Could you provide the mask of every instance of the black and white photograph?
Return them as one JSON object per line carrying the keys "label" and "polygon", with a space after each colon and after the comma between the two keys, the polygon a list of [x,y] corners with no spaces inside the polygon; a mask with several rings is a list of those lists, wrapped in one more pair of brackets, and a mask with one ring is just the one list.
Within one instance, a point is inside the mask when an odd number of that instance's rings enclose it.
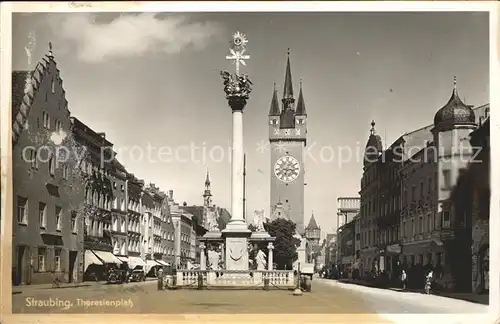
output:
{"label": "black and white photograph", "polygon": [[12,287],[12,314],[222,314],[238,316],[248,314],[353,314],[359,322],[409,323],[398,315],[454,314],[456,323],[471,323],[488,314],[493,301],[490,292],[498,288],[498,273],[490,274],[490,239],[499,234],[490,229],[490,89],[491,21],[495,4],[434,11],[431,4],[416,11],[362,11],[363,6],[346,10],[287,11],[285,3],[267,11],[198,11],[186,2],[184,11],[168,12],[168,6],[149,12],[88,11],[83,4],[69,12],[12,12],[11,93],[9,123],[2,120],[2,137],[8,137],[10,168],[12,186],[6,200],[13,210],[2,215],[2,239],[12,241],[2,252],[13,256],[1,281]]}

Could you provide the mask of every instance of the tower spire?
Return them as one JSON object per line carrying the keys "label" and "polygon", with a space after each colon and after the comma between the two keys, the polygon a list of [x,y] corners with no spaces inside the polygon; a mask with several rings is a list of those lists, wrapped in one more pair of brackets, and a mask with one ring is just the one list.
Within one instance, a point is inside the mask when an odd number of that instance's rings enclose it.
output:
{"label": "tower spire", "polygon": [[205,186],[210,186],[210,184],[209,171],[207,167],[206,176]]}
{"label": "tower spire", "polygon": [[298,101],[296,110],[296,114],[299,115],[306,115],[306,109],[304,100],[303,96],[302,87],[302,77],[300,80],[300,87]]}
{"label": "tower spire", "polygon": [[49,48],[47,55],[50,59],[53,59],[54,57],[52,49],[52,44],[50,41],[48,44],[48,50]]}
{"label": "tower spire", "polygon": [[278,100],[276,87],[276,83],[274,83],[273,94],[273,95],[270,107],[269,116],[279,116],[280,114],[279,102]]}
{"label": "tower spire", "polygon": [[373,120],[372,119],[370,133],[371,135],[375,135],[375,121]]}
{"label": "tower spire", "polygon": [[291,70],[290,59],[290,49],[289,47],[287,55],[287,59],[285,75],[284,88],[282,101],[284,105],[284,109],[289,108],[291,108],[291,104],[295,101],[294,98],[292,80]]}

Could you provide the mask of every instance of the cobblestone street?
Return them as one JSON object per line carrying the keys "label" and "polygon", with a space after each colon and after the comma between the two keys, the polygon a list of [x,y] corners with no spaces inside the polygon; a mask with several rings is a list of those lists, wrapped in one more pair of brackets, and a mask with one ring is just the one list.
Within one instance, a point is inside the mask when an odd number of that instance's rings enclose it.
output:
{"label": "cobblestone street", "polygon": [[[229,319],[231,315],[248,314],[242,319],[250,321],[259,314],[267,314],[266,320],[284,322],[288,319],[299,320],[301,314],[307,314],[307,322],[327,321],[356,321],[366,323],[414,323],[417,318],[419,324],[428,314],[429,320],[439,317],[440,323],[462,323],[483,322],[487,320],[487,306],[450,298],[409,292],[401,292],[341,283],[332,280],[314,279],[312,292],[295,297],[290,290],[222,290],[208,289],[200,291],[193,289],[170,290],[158,291],[156,281],[151,281],[121,285],[97,285],[79,288],[47,289],[35,289],[31,287],[20,293],[13,295],[13,314],[161,314],[175,316],[181,314],[180,320],[187,320],[190,316],[218,314],[217,321]],[[42,306],[34,304],[51,301],[52,305]]]}
{"label": "cobblestone street", "polygon": [[[341,314],[350,313],[365,314],[367,321],[377,320],[377,316],[368,314],[374,312],[360,297],[359,293],[328,285],[320,280],[314,280],[312,293],[305,293],[301,296],[293,296],[290,290],[273,290],[269,291],[257,290],[208,290],[199,291],[194,289],[172,290],[158,291],[155,281],[116,286],[108,285],[81,288],[49,289],[25,292],[13,295],[13,313],[122,313],[163,314],[198,314],[217,313],[221,314],[256,313],[280,313]],[[59,305],[49,306],[36,306],[37,301],[51,301]],[[115,303],[117,305],[96,305],[85,307],[85,303],[100,302]]]}

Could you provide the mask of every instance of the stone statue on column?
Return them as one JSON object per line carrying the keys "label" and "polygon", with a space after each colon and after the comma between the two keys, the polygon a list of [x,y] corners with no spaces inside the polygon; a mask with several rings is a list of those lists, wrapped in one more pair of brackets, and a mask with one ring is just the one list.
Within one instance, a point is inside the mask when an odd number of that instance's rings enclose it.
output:
{"label": "stone statue on column", "polygon": [[210,268],[212,270],[218,270],[221,268],[219,267],[220,261],[220,255],[212,246],[208,251],[208,256]]}
{"label": "stone statue on column", "polygon": [[255,210],[254,213],[254,220],[253,218],[254,225],[256,228],[257,232],[263,232],[265,231],[264,226],[264,210],[258,211],[260,210]]}
{"label": "stone statue on column", "polygon": [[209,232],[216,232],[220,231],[217,221],[217,213],[209,208],[207,211],[207,228]]}
{"label": "stone statue on column", "polygon": [[266,270],[267,260],[266,260],[267,258],[264,252],[260,249],[259,249],[256,255],[255,260],[257,264],[257,270]]}

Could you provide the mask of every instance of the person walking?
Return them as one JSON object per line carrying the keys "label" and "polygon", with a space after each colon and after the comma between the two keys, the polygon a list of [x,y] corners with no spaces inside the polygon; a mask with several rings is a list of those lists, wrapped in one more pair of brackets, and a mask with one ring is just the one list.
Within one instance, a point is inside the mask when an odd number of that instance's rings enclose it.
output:
{"label": "person walking", "polygon": [[403,271],[402,269],[401,280],[403,290],[406,290],[407,284],[407,275],[404,269]]}
{"label": "person walking", "polygon": [[432,270],[427,274],[425,282],[425,290],[426,294],[430,294],[432,282],[433,276],[433,272]]}

